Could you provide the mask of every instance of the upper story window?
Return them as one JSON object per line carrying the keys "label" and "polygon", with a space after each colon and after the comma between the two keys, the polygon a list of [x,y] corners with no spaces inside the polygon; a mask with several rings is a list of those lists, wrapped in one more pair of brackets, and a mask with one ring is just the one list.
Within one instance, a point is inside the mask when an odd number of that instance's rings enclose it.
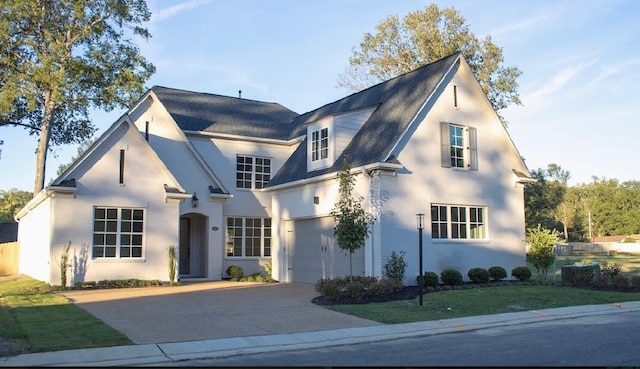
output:
{"label": "upper story window", "polygon": [[474,127],[459,125],[443,122],[441,126],[442,167],[473,170],[478,170],[477,145],[477,131]]}
{"label": "upper story window", "polygon": [[237,155],[236,188],[259,189],[266,187],[270,180],[271,174],[271,159],[269,158],[241,155]]}
{"label": "upper story window", "polygon": [[328,132],[328,128],[323,128],[319,130],[312,131],[312,161],[324,160],[328,158],[328,149],[329,143]]}
{"label": "upper story window", "polygon": [[94,212],[93,239],[92,251],[93,258],[138,258],[142,257],[143,245],[144,213],[144,209],[95,207]]}
{"label": "upper story window", "polygon": [[487,239],[486,208],[482,207],[432,204],[431,209],[431,213],[432,239]]}

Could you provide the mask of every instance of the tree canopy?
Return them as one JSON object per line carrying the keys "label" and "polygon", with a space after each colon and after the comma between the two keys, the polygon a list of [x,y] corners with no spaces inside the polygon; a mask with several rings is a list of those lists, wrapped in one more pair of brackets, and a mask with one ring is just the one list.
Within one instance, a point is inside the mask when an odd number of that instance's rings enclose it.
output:
{"label": "tree canopy", "polygon": [[544,229],[563,231],[565,240],[570,241],[576,241],[585,240],[591,237],[615,235],[620,236],[640,234],[640,181],[628,181],[620,183],[618,180],[593,177],[591,183],[585,183],[570,187],[567,182],[571,174],[556,164],[551,164],[545,169],[539,169],[531,171],[533,177],[539,180],[534,183],[528,183],[525,187],[525,217],[527,229],[534,229],[540,224]]}
{"label": "tree canopy", "polygon": [[[494,44],[490,36],[480,40],[470,30],[463,16],[453,7],[440,9],[436,4],[431,4],[424,9],[409,13],[401,20],[395,15],[389,16],[376,25],[376,34],[366,33],[359,47],[354,47],[346,71],[338,77],[338,86],[346,88],[351,91],[358,91],[377,83],[416,69],[458,51],[462,52],[492,105],[498,113],[511,104],[522,105],[519,96],[517,78],[523,73],[516,67],[503,66],[504,59],[501,48]],[[504,118],[500,116],[505,125]]]}
{"label": "tree canopy", "polygon": [[34,195],[44,187],[46,159],[48,151],[52,146],[80,142],[90,137],[97,130],[88,118],[90,108],[97,108],[109,111],[117,107],[126,107],[141,96],[144,90],[144,84],[155,71],[155,67],[143,57],[133,41],[134,36],[147,41],[151,34],[140,25],[149,20],[151,15],[145,0],[4,0],[0,12],[0,126],[20,126],[29,130],[30,134],[39,136],[36,154],[36,171],[34,185]]}
{"label": "tree canopy", "polygon": [[33,195],[29,192],[20,190],[14,188],[7,191],[3,190],[0,190],[0,222],[15,222],[14,217],[31,199]]}

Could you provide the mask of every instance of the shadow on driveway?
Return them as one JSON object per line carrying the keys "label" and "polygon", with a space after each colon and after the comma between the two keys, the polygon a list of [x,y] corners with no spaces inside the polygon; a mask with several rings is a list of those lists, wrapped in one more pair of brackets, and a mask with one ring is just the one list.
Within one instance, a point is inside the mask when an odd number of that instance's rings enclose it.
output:
{"label": "shadow on driveway", "polygon": [[334,329],[381,325],[376,322],[336,312],[315,305],[310,301],[318,295],[313,285],[289,283],[256,283],[216,281],[210,282],[190,283],[175,287],[157,287],[124,289],[78,290],[60,292],[75,304],[124,334],[137,344],[176,342],[247,336],[294,333]]}

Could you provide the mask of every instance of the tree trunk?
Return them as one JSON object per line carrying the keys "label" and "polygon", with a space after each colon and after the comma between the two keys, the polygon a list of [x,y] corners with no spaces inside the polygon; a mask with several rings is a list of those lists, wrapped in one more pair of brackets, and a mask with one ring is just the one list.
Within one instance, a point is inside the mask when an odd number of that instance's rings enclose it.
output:
{"label": "tree trunk", "polygon": [[52,91],[47,91],[45,94],[44,115],[42,120],[40,136],[36,153],[36,168],[33,197],[34,197],[44,188],[46,169],[46,163],[51,133],[50,129],[52,120],[54,103]]}

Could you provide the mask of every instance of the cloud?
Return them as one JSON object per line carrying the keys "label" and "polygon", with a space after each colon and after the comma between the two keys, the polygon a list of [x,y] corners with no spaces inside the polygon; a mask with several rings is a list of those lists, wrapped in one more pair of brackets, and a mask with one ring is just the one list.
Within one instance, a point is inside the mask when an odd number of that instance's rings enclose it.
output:
{"label": "cloud", "polygon": [[547,99],[553,95],[558,91],[570,83],[578,73],[594,64],[595,61],[573,65],[563,69],[550,78],[549,81],[537,89],[528,93],[522,98],[525,105],[535,106],[541,101]]}
{"label": "cloud", "polygon": [[514,23],[508,24],[504,26],[488,33],[493,36],[504,34],[510,34],[516,31],[520,31],[524,29],[530,28],[550,18],[546,15],[540,15]]}
{"label": "cloud", "polygon": [[159,22],[174,16],[184,11],[187,11],[203,5],[205,5],[211,2],[211,0],[190,0],[183,3],[171,6],[170,7],[158,10],[152,12],[151,22]]}

